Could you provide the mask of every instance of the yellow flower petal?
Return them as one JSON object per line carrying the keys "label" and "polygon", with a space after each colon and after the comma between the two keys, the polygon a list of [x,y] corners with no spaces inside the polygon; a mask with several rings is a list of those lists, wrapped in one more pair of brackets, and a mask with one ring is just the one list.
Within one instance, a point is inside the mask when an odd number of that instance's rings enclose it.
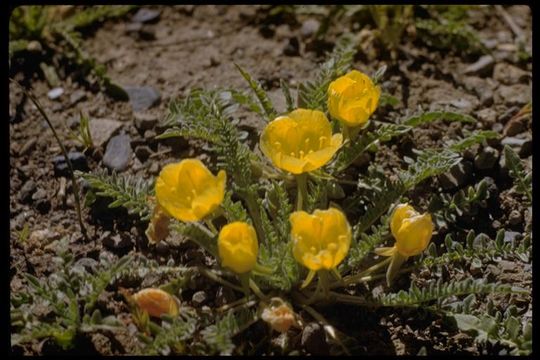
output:
{"label": "yellow flower petal", "polygon": [[212,212],[220,205],[223,200],[226,182],[226,175],[223,170],[219,172],[217,177],[212,174],[199,159],[186,159],[177,163],[165,165],[156,181],[156,197],[161,207],[171,216],[179,220],[187,222],[196,221],[200,220]]}
{"label": "yellow flower petal", "polygon": [[293,255],[297,261],[309,269],[314,271],[322,269],[331,269],[336,267],[345,257],[349,249],[352,236],[351,229],[344,214],[340,211],[333,208],[326,210],[315,210],[313,214],[309,214],[303,211],[293,212],[290,217],[291,226],[291,233],[293,241]]}
{"label": "yellow flower petal", "polygon": [[258,244],[256,232],[252,226],[244,222],[234,222],[224,226],[221,230],[218,237],[218,252],[223,266],[229,268],[238,274],[242,274],[253,270],[256,264],[258,252]]}
{"label": "yellow flower petal", "polygon": [[434,227],[432,222],[431,215],[427,213],[422,215],[415,211],[413,207],[407,204],[401,204],[396,207],[392,216],[390,225],[392,234],[396,241],[395,247],[400,254],[404,256],[412,256],[420,254],[427,246],[431,238]]}
{"label": "yellow flower petal", "polygon": [[315,170],[325,165],[340,147],[342,138],[333,136],[330,123],[322,111],[302,109],[296,109],[286,116],[279,117],[267,125],[261,136],[260,146],[261,150],[272,162],[276,167],[294,174],[299,174]]}

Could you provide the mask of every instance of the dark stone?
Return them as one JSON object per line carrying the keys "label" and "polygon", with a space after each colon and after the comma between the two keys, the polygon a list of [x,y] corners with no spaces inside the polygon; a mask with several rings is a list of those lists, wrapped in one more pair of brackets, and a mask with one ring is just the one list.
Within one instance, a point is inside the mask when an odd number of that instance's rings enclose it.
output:
{"label": "dark stone", "polygon": [[146,161],[152,153],[152,151],[148,146],[144,145],[145,146],[139,146],[135,149],[135,153],[138,159],[142,162]]}
{"label": "dark stone", "polygon": [[499,152],[495,149],[489,146],[487,146],[475,157],[474,164],[477,169],[483,170],[490,169],[494,166],[497,161],[499,157]]}
{"label": "dark stone", "polygon": [[516,84],[520,82],[526,81],[529,77],[527,72],[513,65],[506,63],[497,63],[494,68],[493,74],[493,78],[503,84],[507,85],[511,85]]}
{"label": "dark stone", "polygon": [[36,185],[34,181],[30,178],[23,186],[19,192],[19,201],[22,203],[27,203],[31,201],[32,196],[36,189]]}
{"label": "dark stone", "polygon": [[144,8],[140,8],[134,16],[133,15],[132,21],[135,23],[154,23],[158,21],[161,13],[159,10],[156,10]]}
{"label": "dark stone", "polygon": [[291,56],[298,56],[299,54],[299,43],[298,39],[299,38],[294,37],[290,38],[288,43],[285,47],[283,51],[284,55]]}
{"label": "dark stone", "polygon": [[155,246],[156,253],[162,256],[167,256],[170,252],[170,247],[168,243],[164,241],[159,241]]}
{"label": "dark stone", "polygon": [[442,174],[439,178],[442,187],[446,189],[450,189],[454,188],[459,187],[466,183],[472,174],[473,170],[473,164],[469,161],[465,160],[457,164],[452,167],[449,172]]}
{"label": "dark stone", "polygon": [[134,116],[134,123],[137,129],[138,129],[142,131],[153,129],[156,125],[158,121],[158,120],[157,116],[149,114],[143,113],[135,113]]}
{"label": "dark stone", "polygon": [[131,159],[132,153],[131,144],[131,140],[129,135],[118,135],[112,138],[109,142],[106,149],[105,153],[103,157],[103,164],[111,170],[122,171],[126,169]]}
{"label": "dark stone", "polygon": [[153,87],[145,86],[140,87],[136,86],[125,86],[124,89],[128,94],[133,111],[140,111],[148,109],[155,105],[159,104],[161,97],[160,93]]}
{"label": "dark stone", "polygon": [[302,332],[301,341],[301,345],[311,354],[317,356],[325,356],[329,355],[329,347],[326,341],[326,337],[324,329],[318,323],[312,322],[307,325]]}
{"label": "dark stone", "polygon": [[129,236],[130,235],[124,235],[119,234],[111,235],[110,231],[105,231],[102,235],[100,239],[104,246],[112,250],[118,250],[132,248],[133,244]]}
{"label": "dark stone", "polygon": [[524,142],[519,150],[518,155],[522,158],[526,158],[532,155],[532,139],[530,138]]}
{"label": "dark stone", "polygon": [[[88,166],[86,157],[84,153],[78,152],[68,152],[68,158],[72,165],[74,170],[79,170],[84,171],[88,170]],[[65,176],[69,175],[69,167],[63,155],[58,155],[60,156],[55,156],[52,160],[54,165],[55,175]]]}
{"label": "dark stone", "polygon": [[518,211],[517,210],[513,210],[509,215],[509,223],[512,225],[517,225],[522,223],[523,222],[523,218],[522,214]]}

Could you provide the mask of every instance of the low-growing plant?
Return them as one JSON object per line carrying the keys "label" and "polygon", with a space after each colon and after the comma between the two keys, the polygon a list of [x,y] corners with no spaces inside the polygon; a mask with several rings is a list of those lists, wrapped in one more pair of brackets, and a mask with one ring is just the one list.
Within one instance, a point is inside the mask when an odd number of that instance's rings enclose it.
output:
{"label": "low-growing plant", "polygon": [[[454,241],[449,234],[439,256],[436,247],[438,217],[451,222],[457,219],[444,207],[421,211],[422,205],[406,197],[427,179],[445,173],[461,161],[461,153],[469,146],[486,141],[493,133],[477,131],[455,140],[443,147],[416,150],[405,161],[407,168],[384,172],[373,163],[353,181],[345,177],[355,160],[366,152],[377,152],[384,143],[403,135],[424,124],[436,121],[474,123],[474,118],[453,112],[439,111],[415,114],[395,122],[370,119],[374,115],[381,96],[379,81],[384,75],[384,68],[371,77],[350,68],[354,52],[354,42],[342,40],[311,82],[300,84],[295,102],[283,81],[282,86],[287,105],[285,113],[275,109],[261,84],[244,69],[236,66],[254,94],[232,89],[194,90],[186,97],[172,101],[164,125],[167,129],[158,138],[181,137],[206,141],[217,165],[194,159],[183,159],[165,166],[152,186],[140,179],[136,181],[105,173],[79,174],[89,182],[92,196],[111,197],[111,206],[123,206],[149,223],[147,234],[151,245],[172,237],[190,239],[216,261],[215,268],[184,269],[158,290],[156,284],[138,295],[126,295],[140,330],[141,352],[152,354],[231,354],[236,350],[233,337],[261,319],[286,338],[291,328],[304,326],[299,314],[301,309],[323,325],[331,342],[338,346],[340,352],[349,353],[337,330],[322,315],[325,306],[341,303],[367,307],[416,307],[453,317],[461,329],[479,333],[478,340],[499,341],[517,353],[529,353],[530,323],[521,331],[509,317],[494,316],[490,321],[469,313],[470,307],[451,306],[458,300],[468,301],[484,294],[529,294],[525,289],[482,279],[453,280],[434,275],[426,286],[418,287],[412,280],[410,290],[394,292],[392,284],[415,269],[424,268],[436,274],[438,267],[476,259],[530,253],[530,236],[517,244],[506,244],[498,233],[495,241],[471,233],[461,241]],[[177,300],[192,270],[237,293],[241,299],[224,307],[224,312],[195,310]],[[236,111],[241,105],[267,121],[257,147],[251,148],[237,125]],[[481,183],[465,193],[441,200],[459,214],[472,209],[485,195],[485,184]],[[360,285],[386,278],[387,287],[377,296]],[[356,187],[351,195],[345,196],[345,185]],[[492,321],[498,326],[485,331],[485,323]],[[142,272],[148,265],[138,264]],[[258,310],[249,309],[259,303]]]}

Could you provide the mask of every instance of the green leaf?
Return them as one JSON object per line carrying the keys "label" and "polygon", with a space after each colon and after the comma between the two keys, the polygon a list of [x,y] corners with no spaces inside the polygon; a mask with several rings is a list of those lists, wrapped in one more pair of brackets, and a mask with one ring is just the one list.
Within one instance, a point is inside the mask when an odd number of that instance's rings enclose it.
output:
{"label": "green leaf", "polygon": [[261,106],[264,110],[266,115],[266,120],[269,121],[273,120],[277,115],[277,114],[273,105],[267,94],[264,90],[259,82],[251,77],[242,67],[235,63],[236,67],[243,77],[248,83],[250,87],[256,96]]}

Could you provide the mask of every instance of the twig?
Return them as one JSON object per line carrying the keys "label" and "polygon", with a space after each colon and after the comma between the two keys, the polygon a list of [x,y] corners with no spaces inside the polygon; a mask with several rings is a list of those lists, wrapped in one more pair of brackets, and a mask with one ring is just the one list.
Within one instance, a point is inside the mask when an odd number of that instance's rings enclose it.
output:
{"label": "twig", "polygon": [[495,8],[509,27],[510,27],[512,31],[517,38],[517,40],[521,42],[524,41],[524,35],[520,27],[516,24],[512,18],[504,8],[500,5],[495,5]]}
{"label": "twig", "polygon": [[76,209],[80,226],[81,232],[86,241],[88,239],[87,232],[82,219],[82,215],[80,205],[79,193],[79,189],[77,183],[75,179],[74,170],[71,162],[68,157],[67,152],[56,131],[48,117],[36,98],[33,95],[30,90],[26,89],[15,80],[10,77],[10,81],[17,85],[26,95],[34,104],[47,123],[60,147],[70,171],[72,183],[76,206]]}

